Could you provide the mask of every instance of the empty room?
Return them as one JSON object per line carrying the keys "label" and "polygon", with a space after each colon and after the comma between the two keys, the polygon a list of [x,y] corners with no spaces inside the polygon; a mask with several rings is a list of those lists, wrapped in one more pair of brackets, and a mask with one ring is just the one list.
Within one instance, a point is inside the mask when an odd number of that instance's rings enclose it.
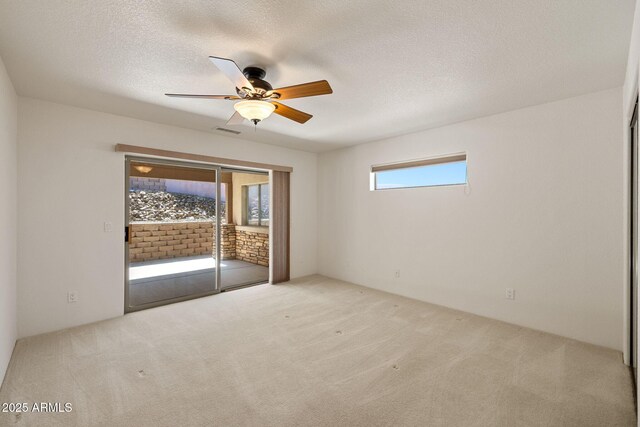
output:
{"label": "empty room", "polygon": [[566,0],[274,1],[0,0],[0,426],[637,426],[638,283],[640,274],[640,151],[638,123],[640,8],[636,0]]}

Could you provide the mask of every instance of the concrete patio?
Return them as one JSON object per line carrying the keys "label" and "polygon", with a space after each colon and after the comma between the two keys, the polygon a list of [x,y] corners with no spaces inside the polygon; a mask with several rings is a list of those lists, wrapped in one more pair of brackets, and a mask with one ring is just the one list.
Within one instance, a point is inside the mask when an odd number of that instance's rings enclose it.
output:
{"label": "concrete patio", "polygon": [[[131,263],[129,269],[129,302],[131,306],[135,306],[192,295],[202,294],[214,290],[215,276],[215,258],[208,256],[197,256]],[[269,281],[269,268],[239,260],[224,260],[220,262],[221,274],[221,289],[224,289]]]}

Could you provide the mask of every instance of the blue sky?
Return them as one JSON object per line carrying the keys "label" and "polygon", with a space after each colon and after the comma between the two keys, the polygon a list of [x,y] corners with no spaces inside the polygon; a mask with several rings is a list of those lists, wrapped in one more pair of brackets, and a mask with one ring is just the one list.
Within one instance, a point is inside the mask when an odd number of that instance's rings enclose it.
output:
{"label": "blue sky", "polygon": [[466,183],[466,161],[454,162],[434,165],[377,172],[376,179],[377,189],[383,189],[409,187],[462,184]]}

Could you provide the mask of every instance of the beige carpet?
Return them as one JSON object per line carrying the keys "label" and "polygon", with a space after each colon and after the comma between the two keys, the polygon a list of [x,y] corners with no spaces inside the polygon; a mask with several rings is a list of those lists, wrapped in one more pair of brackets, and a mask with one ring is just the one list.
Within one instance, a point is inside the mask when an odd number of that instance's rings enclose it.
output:
{"label": "beige carpet", "polygon": [[0,396],[0,402],[72,402],[72,413],[0,414],[0,425],[85,426],[389,426],[635,426],[630,375],[618,352],[317,276],[275,286],[263,285],[128,315],[107,321],[18,341]]}

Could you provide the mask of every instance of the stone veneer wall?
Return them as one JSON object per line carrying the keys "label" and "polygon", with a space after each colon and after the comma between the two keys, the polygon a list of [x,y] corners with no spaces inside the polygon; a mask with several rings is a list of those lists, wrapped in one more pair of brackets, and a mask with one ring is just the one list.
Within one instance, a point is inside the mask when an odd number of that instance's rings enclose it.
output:
{"label": "stone veneer wall", "polygon": [[[214,228],[213,221],[198,221],[196,222],[182,222],[168,223],[164,222],[146,223],[130,223],[129,259],[133,262],[213,254]],[[236,258],[235,245],[235,225],[222,225],[221,234],[221,259],[232,259]]]}
{"label": "stone veneer wall", "polygon": [[236,259],[236,226],[233,224],[223,224],[221,230],[221,260]]}
{"label": "stone veneer wall", "polygon": [[258,232],[241,229],[240,227],[236,227],[236,259],[245,261],[264,266],[269,266],[269,234],[264,232]]}
{"label": "stone veneer wall", "polygon": [[165,179],[159,178],[130,177],[130,189],[133,190],[158,191],[166,191],[166,183]]}

